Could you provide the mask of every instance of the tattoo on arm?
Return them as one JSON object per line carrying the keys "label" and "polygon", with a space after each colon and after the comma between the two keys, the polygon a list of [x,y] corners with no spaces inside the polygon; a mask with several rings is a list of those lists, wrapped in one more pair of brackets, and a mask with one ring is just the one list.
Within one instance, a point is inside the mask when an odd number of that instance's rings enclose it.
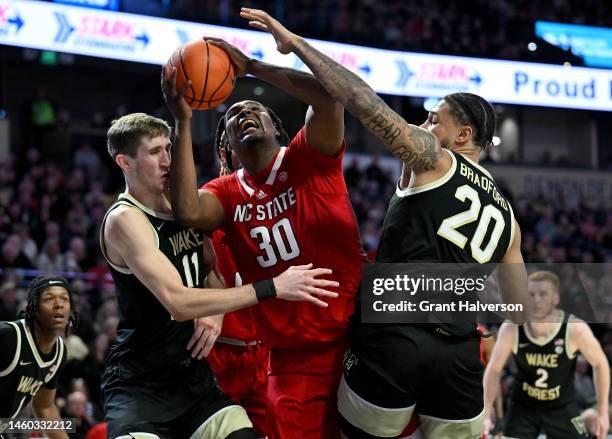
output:
{"label": "tattoo on arm", "polygon": [[362,79],[315,49],[303,40],[295,47],[295,52],[305,62],[328,93],[341,103],[351,114],[357,118],[383,142],[390,151],[407,165],[415,169],[424,171],[434,169],[439,156],[439,147],[433,134],[419,127],[409,124],[389,107]]}

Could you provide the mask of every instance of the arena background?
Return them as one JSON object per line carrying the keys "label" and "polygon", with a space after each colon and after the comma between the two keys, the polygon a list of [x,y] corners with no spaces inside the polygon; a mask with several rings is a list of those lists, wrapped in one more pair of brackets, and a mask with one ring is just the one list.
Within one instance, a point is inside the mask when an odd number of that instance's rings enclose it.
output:
{"label": "arena background", "polygon": [[[0,47],[0,320],[13,320],[24,303],[24,288],[37,273],[58,272],[69,278],[76,294],[82,324],[68,339],[70,361],[61,377],[58,402],[64,415],[81,419],[77,437],[84,437],[88,429],[102,420],[99,385],[105,355],[114,338],[118,320],[113,285],[98,246],[99,226],[106,207],[125,186],[121,174],[106,153],[105,134],[111,120],[130,112],[145,112],[169,119],[160,94],[160,66],[6,45]],[[612,33],[612,8],[606,0],[511,1],[392,0],[379,2],[368,0],[311,0],[244,2],[225,0],[124,0],[117,2],[102,0],[90,3],[119,11],[244,28],[238,14],[240,5],[267,9],[297,34],[318,39],[392,50],[564,65],[569,69],[588,64],[612,78],[606,58],[612,59],[612,36],[599,62],[560,48],[536,36],[536,20],[597,26]],[[499,118],[496,145],[482,158],[512,202],[523,234],[523,254],[526,262],[612,263],[612,135],[612,96],[608,95],[608,111],[494,103]],[[381,223],[401,165],[358,123],[347,115],[345,174],[366,250],[373,257],[380,237]],[[305,106],[257,79],[240,79],[228,104],[253,96],[279,113],[290,135],[301,127]],[[194,145],[201,183],[218,174],[212,141],[219,111],[211,110],[194,116]],[[426,118],[426,108],[443,94],[424,97],[389,95],[382,96],[408,121],[419,124]],[[582,407],[593,406],[595,395],[587,364],[579,361],[576,384]],[[592,325],[607,355],[612,362],[612,324]],[[19,28],[16,15],[0,15],[0,37]],[[20,3],[0,1],[0,12]],[[511,380],[509,373],[503,381],[503,391],[507,393]]]}

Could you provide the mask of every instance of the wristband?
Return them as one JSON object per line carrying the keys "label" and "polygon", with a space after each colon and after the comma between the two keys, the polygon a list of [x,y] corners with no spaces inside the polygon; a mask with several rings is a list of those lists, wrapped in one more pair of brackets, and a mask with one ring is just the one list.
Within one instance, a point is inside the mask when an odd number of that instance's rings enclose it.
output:
{"label": "wristband", "polygon": [[256,295],[258,302],[268,299],[277,297],[277,295],[274,283],[272,279],[256,282],[252,284],[254,289],[255,289]]}

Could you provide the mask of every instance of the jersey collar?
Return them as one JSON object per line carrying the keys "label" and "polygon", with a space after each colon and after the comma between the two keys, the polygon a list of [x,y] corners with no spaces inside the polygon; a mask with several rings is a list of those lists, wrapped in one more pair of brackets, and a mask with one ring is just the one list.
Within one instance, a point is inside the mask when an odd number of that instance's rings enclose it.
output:
{"label": "jersey collar", "polygon": [[[277,173],[283,161],[287,148],[288,147],[281,147],[279,150],[268,175],[268,177],[265,183],[267,185],[273,185],[275,181]],[[237,176],[240,183],[243,188],[250,197],[255,193],[255,189],[247,182],[247,177],[245,174],[244,168],[242,168],[237,171]]]}

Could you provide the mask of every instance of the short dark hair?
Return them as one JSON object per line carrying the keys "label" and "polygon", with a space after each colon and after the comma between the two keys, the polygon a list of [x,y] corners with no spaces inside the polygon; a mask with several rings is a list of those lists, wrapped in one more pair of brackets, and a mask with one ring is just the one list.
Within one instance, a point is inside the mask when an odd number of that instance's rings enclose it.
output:
{"label": "short dark hair", "polygon": [[118,154],[126,154],[132,157],[136,156],[138,147],[141,142],[143,137],[152,138],[162,135],[163,136],[171,137],[172,130],[166,121],[143,113],[132,113],[124,116],[112,122],[107,134],[107,148],[110,155],[114,160]]}
{"label": "short dark hair", "polygon": [[[235,170],[232,161],[230,148],[226,133],[226,112],[222,114],[218,122],[215,137],[215,148],[220,159],[220,149],[225,149],[226,155],[226,161],[228,169],[231,173]],[[271,108],[264,106],[265,110],[270,116],[275,126],[280,134],[278,139],[281,145],[288,145],[290,141],[290,137],[289,136],[283,127],[281,120]]]}
{"label": "short dark hair", "polygon": [[40,275],[32,280],[28,287],[26,309],[20,313],[19,317],[25,319],[26,324],[30,329],[34,329],[34,323],[38,318],[38,311],[42,294],[47,289],[55,285],[65,288],[68,293],[71,311],[69,321],[65,332],[67,336],[68,328],[72,323],[73,328],[77,326],[78,322],[78,314],[76,310],[72,293],[67,280],[63,277],[50,275]]}
{"label": "short dark hair", "polygon": [[473,143],[483,149],[487,148],[493,144],[493,137],[496,125],[496,114],[491,104],[486,100],[480,96],[470,93],[452,93],[443,98],[445,102],[449,105],[451,114],[459,123],[469,125],[473,130]]}

